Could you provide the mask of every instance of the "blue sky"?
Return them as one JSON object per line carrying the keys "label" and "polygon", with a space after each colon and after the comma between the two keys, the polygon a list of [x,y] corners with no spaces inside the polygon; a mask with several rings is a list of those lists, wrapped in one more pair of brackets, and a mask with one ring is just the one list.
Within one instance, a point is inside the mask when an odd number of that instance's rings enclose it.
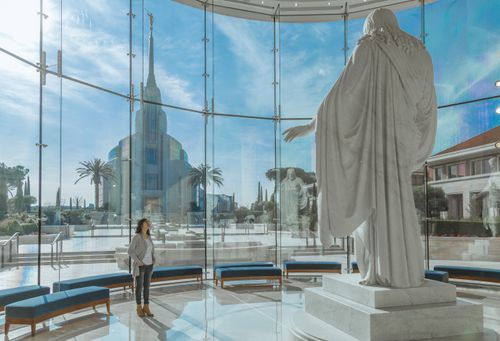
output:
{"label": "blue sky", "polygon": [[[435,66],[435,79],[439,105],[500,94],[500,90],[494,87],[494,81],[500,78],[500,24],[496,13],[500,13],[500,2],[492,0],[470,1],[460,0],[438,0],[426,7],[426,42]],[[44,23],[44,43],[49,65],[53,65],[60,42],[60,30],[62,25],[63,73],[124,94],[128,94],[128,1],[120,0],[102,1],[64,0],[61,21],[59,16],[60,2],[45,0],[45,11],[49,16]],[[208,15],[208,33],[210,37],[208,52],[208,97],[214,95],[216,112],[269,117],[273,115],[273,28],[271,23],[245,20],[217,15]],[[343,68],[343,24],[339,22],[307,24],[280,23],[279,27],[280,49],[279,98],[283,117],[309,117],[314,115],[319,104]],[[93,188],[84,180],[75,186],[77,162],[97,157],[106,159],[108,151],[128,134],[128,102],[120,97],[64,81],[62,93],[63,113],[63,164],[62,169],[63,197],[69,203],[69,196],[82,196],[93,203]],[[203,105],[203,12],[169,0],[165,1],[145,1],[145,11],[154,13],[155,71],[163,102],[187,108],[201,109]],[[225,184],[218,192],[236,195],[237,202],[247,205],[256,198],[258,180],[272,193],[273,184],[265,179],[265,171],[274,166],[274,129],[272,121],[216,117],[210,126],[208,140],[215,148],[208,148],[208,157],[224,172]],[[32,179],[36,178],[38,126],[38,72],[0,52],[0,81],[2,106],[0,110],[0,160],[10,165],[22,164],[29,168]],[[36,63],[38,56],[38,1],[3,0],[0,16],[0,46]],[[499,125],[500,117],[494,113],[498,100],[440,110],[436,152]],[[45,154],[43,192],[43,204],[54,203],[59,180],[59,79],[49,75],[44,91],[44,142],[48,144]],[[165,108],[168,116],[168,132],[183,144],[193,166],[204,161],[203,117],[195,113]],[[146,15],[143,35],[141,1],[134,1],[133,48],[134,52],[133,79],[137,94],[143,70],[147,76],[147,39],[149,27]],[[281,165],[301,167],[309,171],[314,169],[314,148],[312,136],[287,144],[281,143]],[[402,28],[416,35],[420,28],[420,9],[414,8],[397,13]],[[348,25],[348,42],[350,54],[361,34],[363,19],[353,19]],[[282,130],[302,121],[282,123]]]}

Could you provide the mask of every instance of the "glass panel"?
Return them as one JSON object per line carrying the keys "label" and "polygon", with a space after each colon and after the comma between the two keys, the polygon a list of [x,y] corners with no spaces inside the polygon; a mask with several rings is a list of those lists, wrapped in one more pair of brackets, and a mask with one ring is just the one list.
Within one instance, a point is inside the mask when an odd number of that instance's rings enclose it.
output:
{"label": "glass panel", "polygon": [[59,115],[59,79],[52,76],[48,79],[44,104],[44,140],[48,145],[44,152],[44,164],[43,199],[44,219],[42,245],[42,284],[49,285],[54,281],[98,274],[114,272],[118,270],[128,270],[121,247],[128,243],[129,236],[128,225],[128,177],[127,168],[129,131],[128,124],[129,111],[126,99],[68,81],[63,81],[62,94],[62,119]]}
{"label": "glass panel", "polygon": [[[204,264],[205,253],[203,187],[204,142],[203,137],[204,124],[202,115],[144,103],[134,114],[133,140],[132,203],[133,223],[144,216],[152,222],[152,231],[155,248],[157,265]],[[148,155],[154,155],[154,159],[148,159]]]}
{"label": "glass panel", "polygon": [[[145,99],[190,109],[203,110],[204,105],[203,100],[204,47],[203,43],[204,31],[204,23],[203,10],[182,4],[172,0],[160,1],[145,0],[143,9],[138,1],[134,4],[136,17],[133,28],[135,58],[134,63],[134,77],[136,89],[140,88],[141,80],[145,86],[150,82],[154,83],[161,90],[161,94],[145,92]],[[153,41],[151,41],[151,22],[152,26]],[[149,66],[154,62],[154,70]],[[154,71],[154,77],[150,74]],[[152,47],[154,52],[150,53]]]}
{"label": "glass panel", "polygon": [[[282,261],[290,259],[301,260],[318,260],[323,258],[343,262],[345,267],[346,254],[344,250],[344,242],[341,238],[335,239],[334,246],[328,249],[323,248],[319,239],[317,218],[317,193],[315,167],[315,138],[313,133],[305,137],[298,138],[291,142],[285,142],[280,135],[281,150],[280,167],[280,182],[278,188],[280,201],[279,210],[281,237],[280,249]],[[307,124],[311,121],[293,121],[281,120],[281,131],[297,125]]]}
{"label": "glass panel", "polygon": [[241,19],[214,14],[214,27],[215,97],[215,112],[242,115],[263,116],[272,117],[274,113],[273,83],[274,79],[273,66],[273,23]]}
{"label": "glass panel", "polygon": [[[428,35],[426,41],[428,49],[432,56],[435,70],[435,80],[438,97],[438,103],[443,104],[452,103],[490,96],[499,94],[499,88],[495,88],[495,81],[499,80],[500,68],[498,61],[498,41],[500,37],[500,25],[498,25],[498,14],[500,10],[500,2],[493,0],[483,1],[479,7],[475,1],[467,0],[442,0],[426,4],[426,31]],[[456,18],[460,18],[459,23]]]}
{"label": "glass panel", "polygon": [[[279,26],[281,45],[280,51],[281,71],[280,91],[281,95],[281,117],[300,117],[304,118],[313,117],[322,101],[337,79],[344,66],[343,41],[344,34],[343,21],[339,20],[331,23],[302,23],[298,24],[282,23]],[[331,17],[337,20],[339,18]]]}
{"label": "glass panel", "polygon": [[[38,143],[39,111],[38,99],[39,93],[39,75],[35,69],[3,53],[0,53],[0,85],[2,89],[2,105],[0,109],[0,144],[1,148],[0,159],[0,289],[11,288],[23,285],[30,285],[37,284],[37,244],[38,228],[37,224],[38,204],[38,149],[34,144]],[[19,233],[19,238],[15,237],[9,241],[15,233]]]}
{"label": "glass panel", "polygon": [[[39,28],[40,22],[38,12],[40,12],[40,1],[34,0],[21,1],[11,0],[2,1],[2,9],[0,12],[0,47],[18,55],[33,63],[39,62],[39,41],[40,37]],[[44,23],[45,32],[51,31],[58,27],[53,27],[55,23],[53,21]],[[49,3],[44,10],[50,17],[57,14]]]}
{"label": "glass panel", "polygon": [[[128,56],[129,50],[129,1],[121,0],[114,0],[102,2],[91,2],[75,0],[65,0],[62,6],[62,72],[66,75],[125,94],[129,93],[129,60]],[[59,38],[60,25],[54,24],[54,31],[45,30],[44,36],[46,43],[45,48],[48,54],[47,59],[49,65],[56,64],[56,51],[61,48]],[[56,8],[60,10],[59,1],[54,1]],[[47,21],[53,20],[50,16]],[[58,12],[55,17],[60,17]],[[53,58],[48,56],[53,53]]]}
{"label": "glass panel", "polygon": [[274,230],[273,215],[275,202],[274,187],[272,176],[275,162],[274,157],[274,124],[272,120],[262,120],[238,118],[214,117],[214,169],[220,172],[220,179],[215,172],[211,181],[212,190],[207,193],[207,219],[213,221],[213,228],[211,232],[212,244],[208,246],[212,249],[214,263],[225,263],[245,260],[252,261],[276,261],[276,246],[278,236]]}
{"label": "glass panel", "polygon": [[498,169],[498,158],[500,150],[494,146],[500,139],[500,120],[494,109],[500,104],[500,100],[488,101],[440,109],[438,115],[438,126],[435,153],[429,160],[429,166],[435,170],[444,167],[449,172],[447,177],[431,179],[428,199],[430,219],[430,246],[431,264],[472,265],[495,268],[499,258],[500,245],[494,237],[500,233],[499,192]]}

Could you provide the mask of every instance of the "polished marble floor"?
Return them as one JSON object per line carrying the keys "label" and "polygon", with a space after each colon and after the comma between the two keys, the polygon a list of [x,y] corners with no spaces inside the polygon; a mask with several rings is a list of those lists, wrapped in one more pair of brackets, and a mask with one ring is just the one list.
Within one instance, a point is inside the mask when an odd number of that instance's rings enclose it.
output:
{"label": "polished marble floor", "polygon": [[[12,325],[8,338],[1,332],[0,337],[6,340],[190,340],[250,341],[289,340],[288,326],[292,315],[302,308],[303,296],[303,288],[321,286],[321,278],[295,277],[285,281],[281,289],[256,282],[243,286],[229,286],[225,289],[214,288],[211,282],[207,281],[202,285],[194,283],[172,284],[153,287],[151,293],[151,307],[156,316],[149,318],[138,318],[135,313],[135,305],[131,292],[114,291],[112,295],[111,317],[106,315],[104,307],[97,307],[96,314],[92,309],[88,309],[58,317],[45,324],[37,324],[37,336],[31,339],[29,327]],[[479,288],[472,286],[459,286],[458,296],[484,304],[485,326],[500,335],[500,287]],[[4,317],[0,314],[0,324],[3,333]]]}

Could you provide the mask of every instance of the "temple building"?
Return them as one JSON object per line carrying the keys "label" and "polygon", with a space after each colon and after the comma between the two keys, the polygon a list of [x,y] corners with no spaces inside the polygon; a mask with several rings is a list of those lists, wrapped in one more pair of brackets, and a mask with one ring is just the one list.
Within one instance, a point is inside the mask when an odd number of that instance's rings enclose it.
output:
{"label": "temple building", "polygon": [[108,161],[115,170],[116,178],[115,182],[105,181],[103,193],[103,202],[109,201],[109,210],[122,217],[128,214],[129,168],[128,162],[130,146],[132,142],[132,219],[145,215],[156,220],[183,222],[187,212],[195,203],[198,189],[190,184],[189,177],[189,170],[193,167],[189,164],[188,155],[179,141],[167,133],[167,115],[160,105],[146,102],[162,103],[161,94],[156,82],[154,68],[154,43],[152,25],[152,17],[150,18],[149,55],[149,67],[146,85],[143,90],[143,101],[135,115],[135,130],[131,137],[125,137],[108,153]]}

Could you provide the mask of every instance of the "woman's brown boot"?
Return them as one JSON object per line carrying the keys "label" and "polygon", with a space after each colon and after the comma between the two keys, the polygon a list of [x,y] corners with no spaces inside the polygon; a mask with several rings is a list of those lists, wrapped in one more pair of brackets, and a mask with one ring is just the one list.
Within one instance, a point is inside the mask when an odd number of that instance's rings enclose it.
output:
{"label": "woman's brown boot", "polygon": [[136,312],[137,310],[137,315],[140,317],[144,317],[145,315],[143,308],[142,309],[141,305],[137,305]]}
{"label": "woman's brown boot", "polygon": [[143,308],[143,311],[145,315],[149,317],[153,317],[155,315],[150,311],[149,306],[148,304],[145,304]]}

